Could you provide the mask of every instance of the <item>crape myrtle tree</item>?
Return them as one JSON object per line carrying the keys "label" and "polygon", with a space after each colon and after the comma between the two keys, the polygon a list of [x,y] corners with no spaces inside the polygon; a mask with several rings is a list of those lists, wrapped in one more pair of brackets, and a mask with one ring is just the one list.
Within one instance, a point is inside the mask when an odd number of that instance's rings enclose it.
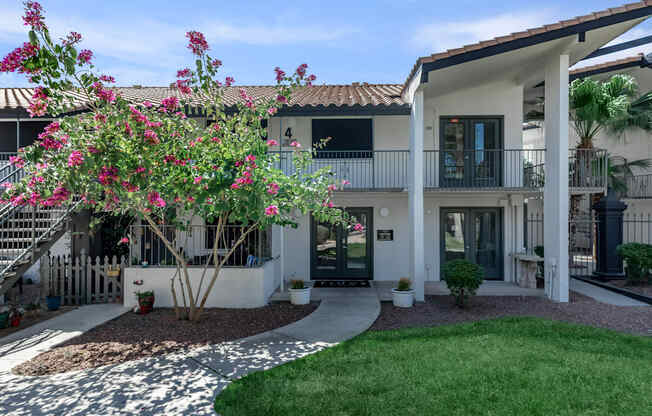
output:
{"label": "crape myrtle tree", "polygon": [[[294,141],[296,170],[290,176],[275,168],[278,156],[268,150],[277,142],[267,137],[261,121],[271,117],[290,100],[292,92],[299,87],[309,87],[316,76],[306,74],[307,65],[301,65],[290,75],[275,67],[276,95],[267,99],[254,99],[242,88],[236,111],[226,113],[223,101],[224,87],[234,84],[230,76],[219,82],[217,75],[221,62],[208,54],[209,47],[202,32],[191,31],[186,34],[195,63],[194,68],[178,70],[176,85],[182,99],[172,96],[163,100],[160,106],[128,101],[109,85],[115,81],[111,76],[97,74],[92,63],[93,53],[87,49],[77,50],[82,36],[74,31],[59,41],[53,40],[44,19],[42,8],[37,2],[27,1],[23,20],[29,29],[29,41],[9,54],[2,62],[2,71],[24,73],[37,85],[28,111],[34,116],[70,114],[76,99],[88,103],[89,112],[62,117],[45,128],[34,145],[22,149],[12,163],[25,169],[27,177],[5,189],[2,199],[16,206],[26,205],[48,207],[70,204],[75,197],[81,199],[80,206],[97,212],[133,216],[148,224],[175,258],[177,272],[169,284],[178,318],[198,320],[224,264],[250,233],[274,225],[297,227],[291,212],[312,213],[317,220],[362,230],[362,226],[332,204],[333,192],[342,186],[328,169],[310,170],[312,153],[301,151]],[[199,284],[191,285],[187,259],[172,237],[163,232],[162,224],[172,224],[182,231],[197,217],[216,224],[216,237]],[[228,223],[243,223],[242,233],[226,254],[218,256],[218,245]],[[198,106],[209,121],[206,126],[186,117],[184,109]],[[131,243],[125,235],[124,243]]]}

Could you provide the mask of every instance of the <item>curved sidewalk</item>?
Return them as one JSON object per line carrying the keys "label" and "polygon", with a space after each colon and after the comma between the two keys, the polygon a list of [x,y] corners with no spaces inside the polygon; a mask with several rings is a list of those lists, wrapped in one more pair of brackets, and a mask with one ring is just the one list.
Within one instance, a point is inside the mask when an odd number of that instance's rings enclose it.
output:
{"label": "curved sidewalk", "polygon": [[5,415],[129,415],[133,414],[144,415],[214,415],[213,397],[233,380],[252,372],[270,368],[316,352],[357,335],[370,327],[380,312],[380,305],[375,289],[340,289],[334,295],[323,298],[317,310],[305,318],[290,325],[240,340],[205,347],[188,352],[161,356],[88,370],[41,377],[23,377],[0,371],[0,383],[3,387],[3,393],[0,397],[0,414]]}

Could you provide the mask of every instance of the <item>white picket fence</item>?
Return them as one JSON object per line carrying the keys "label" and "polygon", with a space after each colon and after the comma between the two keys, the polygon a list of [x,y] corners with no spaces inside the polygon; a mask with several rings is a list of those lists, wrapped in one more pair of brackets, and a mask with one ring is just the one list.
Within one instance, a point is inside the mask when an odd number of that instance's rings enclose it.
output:
{"label": "white picket fence", "polygon": [[[46,273],[48,279],[49,293],[62,296],[62,305],[76,305],[98,303],[122,302],[123,296],[123,282],[124,270],[127,264],[127,259],[123,255],[118,262],[116,255],[109,259],[106,255],[103,260],[98,256],[94,260],[89,256],[74,257],[74,261],[70,256],[52,256],[47,258],[48,262]],[[109,269],[115,270],[118,266],[121,272],[115,277],[109,276]]]}

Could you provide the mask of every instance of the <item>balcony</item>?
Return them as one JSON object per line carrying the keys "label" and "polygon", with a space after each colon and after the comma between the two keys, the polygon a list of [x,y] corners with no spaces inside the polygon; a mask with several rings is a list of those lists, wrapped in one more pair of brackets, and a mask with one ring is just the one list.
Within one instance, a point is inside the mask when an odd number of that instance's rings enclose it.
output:
{"label": "balcony", "polygon": [[[545,149],[487,149],[483,150],[424,150],[424,189],[429,192],[480,192],[485,191],[542,192],[545,182]],[[345,189],[349,191],[402,191],[408,188],[409,166],[409,150],[375,150],[371,151],[316,151],[309,171],[313,172],[324,167],[330,167],[337,181],[347,180],[351,183]],[[572,193],[596,193],[603,192],[606,186],[606,151],[595,149],[582,150],[569,149],[569,188]],[[295,168],[293,162],[294,152],[290,151],[275,152],[279,155],[278,167],[288,174],[295,173]]]}

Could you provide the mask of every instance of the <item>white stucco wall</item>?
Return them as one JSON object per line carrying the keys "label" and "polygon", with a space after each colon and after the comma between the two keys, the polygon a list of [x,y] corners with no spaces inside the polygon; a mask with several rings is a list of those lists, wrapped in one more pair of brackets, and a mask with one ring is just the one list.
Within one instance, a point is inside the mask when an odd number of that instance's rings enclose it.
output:
{"label": "white stucco wall", "polygon": [[[276,287],[274,283],[274,262],[270,261],[260,267],[252,268],[226,268],[222,269],[206,303],[206,307],[237,308],[253,308],[265,306]],[[155,295],[155,307],[172,307],[174,303],[170,288],[170,278],[175,274],[175,268],[154,268],[130,267],[125,269],[124,282],[124,306],[131,307],[137,305],[137,300],[133,292],[154,290]],[[203,269],[198,267],[189,269],[191,285],[196,292],[199,285]],[[211,269],[208,269],[203,288],[206,288],[210,277]],[[175,288],[180,301],[181,289],[177,282]],[[142,285],[136,285],[135,282],[140,280],[144,281]]]}

